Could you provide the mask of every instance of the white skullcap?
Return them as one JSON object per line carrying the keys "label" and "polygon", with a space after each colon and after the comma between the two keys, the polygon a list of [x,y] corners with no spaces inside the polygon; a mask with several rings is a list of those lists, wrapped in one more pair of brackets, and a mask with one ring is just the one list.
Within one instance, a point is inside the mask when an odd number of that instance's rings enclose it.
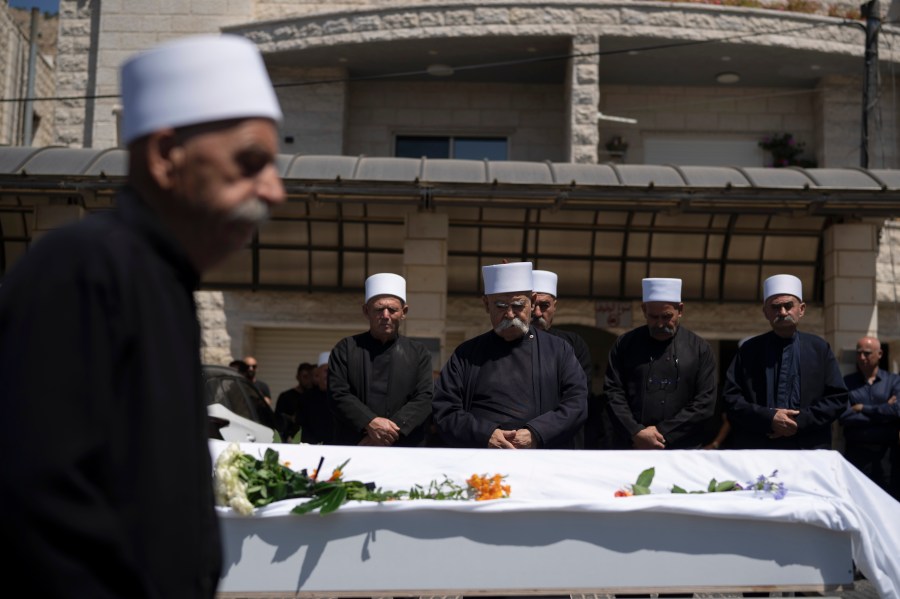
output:
{"label": "white skullcap", "polygon": [[775,295],[793,295],[802,301],[802,282],[798,277],[787,274],[779,274],[767,278],[764,283],[764,301]]}
{"label": "white skullcap", "polygon": [[238,118],[262,117],[281,122],[282,114],[260,52],[252,42],[236,35],[201,35],[182,38],[162,44],[128,59],[121,68],[122,116],[122,137],[125,144],[158,130]]}
{"label": "white skullcap", "polygon": [[532,262],[517,262],[512,263],[482,266],[485,295],[523,291],[531,292],[533,288],[532,271]]}
{"label": "white skullcap", "polygon": [[646,278],[642,279],[643,303],[654,302],[681,303],[681,298],[682,280],[675,278]]}
{"label": "white skullcap", "polygon": [[552,295],[554,298],[557,297],[557,289],[558,275],[550,271],[540,270],[532,270],[533,288],[533,293],[542,293]]}
{"label": "white skullcap", "polygon": [[317,366],[327,365],[329,363],[330,351],[322,352],[318,356]]}
{"label": "white skullcap", "polygon": [[406,303],[406,282],[404,278],[398,275],[391,273],[380,273],[372,275],[366,279],[365,286],[365,301],[367,302],[372,298],[381,295],[389,295],[397,297],[403,302]]}

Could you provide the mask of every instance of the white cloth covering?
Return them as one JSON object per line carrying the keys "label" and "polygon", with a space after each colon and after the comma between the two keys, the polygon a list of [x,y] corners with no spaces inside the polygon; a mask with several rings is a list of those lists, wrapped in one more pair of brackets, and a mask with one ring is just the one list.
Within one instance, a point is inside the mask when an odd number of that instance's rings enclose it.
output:
{"label": "white cloth covering", "polygon": [[[317,468],[321,457],[325,473],[349,459],[344,469],[344,479],[375,483],[383,489],[400,490],[442,479],[444,474],[462,486],[470,475],[502,473],[511,487],[511,498],[495,501],[405,501],[382,503],[352,502],[340,508],[339,512],[450,510],[464,513],[549,510],[561,512],[634,512],[682,514],[688,517],[728,518],[800,523],[850,533],[855,564],[884,598],[900,598],[900,502],[895,501],[835,451],[581,451],[511,451],[468,449],[343,447],[314,445],[242,444],[242,451],[261,457],[266,447],[274,447],[294,470]],[[689,491],[706,489],[711,479],[747,482],[776,471],[789,492],[782,501],[748,492],[673,495],[668,491],[675,484]],[[613,497],[616,490],[634,482],[641,471],[650,467],[656,468],[650,495],[621,498]],[[303,500],[285,500],[257,510],[255,516],[265,518],[288,517],[291,509]],[[214,459],[228,444],[221,441],[209,441]],[[242,518],[227,508],[218,508],[222,518]]]}

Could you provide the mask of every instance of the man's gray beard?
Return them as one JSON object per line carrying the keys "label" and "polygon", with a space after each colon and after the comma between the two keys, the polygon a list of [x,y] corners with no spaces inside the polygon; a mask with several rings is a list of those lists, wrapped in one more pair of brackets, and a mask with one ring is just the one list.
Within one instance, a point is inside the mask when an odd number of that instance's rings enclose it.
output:
{"label": "man's gray beard", "polygon": [[270,216],[270,208],[268,204],[257,197],[253,197],[237,205],[228,213],[227,218],[230,222],[243,222],[256,225],[262,224],[268,220]]}
{"label": "man's gray beard", "polygon": [[551,325],[547,322],[545,318],[541,317],[532,319],[532,323],[538,326],[540,329],[545,331],[549,329]]}
{"label": "man's gray beard", "polygon": [[523,335],[527,333],[529,329],[528,324],[517,318],[511,319],[504,319],[494,328],[494,332],[498,334],[511,327],[517,328]]}
{"label": "man's gray beard", "polygon": [[675,327],[669,327],[666,326],[662,327],[654,327],[653,331],[655,335],[665,334],[669,336],[674,336],[676,331]]}
{"label": "man's gray beard", "polygon": [[797,324],[794,318],[790,315],[786,315],[784,316],[776,316],[775,319],[775,323],[779,323],[786,322],[793,324]]}

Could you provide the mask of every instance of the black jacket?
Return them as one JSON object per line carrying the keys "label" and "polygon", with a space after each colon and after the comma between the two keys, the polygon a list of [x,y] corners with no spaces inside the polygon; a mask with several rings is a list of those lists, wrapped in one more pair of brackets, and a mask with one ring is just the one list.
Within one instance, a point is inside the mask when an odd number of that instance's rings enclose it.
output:
{"label": "black jacket", "polygon": [[347,337],[338,342],[330,353],[328,379],[328,401],[336,421],[335,444],[356,445],[365,435],[365,427],[375,416],[391,419],[400,429],[400,438],[395,446],[420,446],[424,444],[427,422],[430,415],[433,393],[432,363],[430,354],[423,344],[402,336],[398,337],[389,349],[391,363],[386,409],[374,409],[368,400],[368,392],[371,379],[369,352],[380,349],[381,343],[367,332]]}
{"label": "black jacket", "polygon": [[193,294],[199,276],[149,208],[130,190],[117,196],[117,208],[48,234],[19,262],[0,287],[0,454],[0,530],[13,550],[5,560],[5,583],[39,597],[212,597],[218,583],[221,558],[218,524],[214,509],[206,407],[202,391],[199,328]]}
{"label": "black jacket", "polygon": [[832,424],[847,407],[848,393],[836,359],[827,341],[815,335],[798,332],[800,375],[800,413],[797,417],[798,433],[790,437],[768,439],[776,409],[767,405],[766,347],[775,335],[772,331],[749,339],[741,345],[727,372],[723,396],[729,421],[732,427],[731,436],[733,449],[831,449]]}
{"label": "black jacket", "polygon": [[[584,371],[576,359],[571,345],[561,338],[531,327],[530,331],[536,338],[536,350],[532,354],[533,389],[540,408],[540,415],[527,423],[528,428],[538,436],[541,448],[574,448],[574,437],[587,417],[587,389]],[[456,447],[487,448],[490,437],[497,427],[496,423],[477,419],[470,413],[475,385],[482,363],[491,358],[486,351],[485,336],[496,335],[492,330],[460,344],[443,368],[435,390],[434,407],[434,419],[441,438],[446,445]]]}

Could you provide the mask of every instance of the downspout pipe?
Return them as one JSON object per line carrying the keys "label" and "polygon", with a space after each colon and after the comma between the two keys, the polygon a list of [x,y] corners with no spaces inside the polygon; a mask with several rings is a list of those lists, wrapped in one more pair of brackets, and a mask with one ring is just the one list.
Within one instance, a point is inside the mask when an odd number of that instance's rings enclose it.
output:
{"label": "downspout pipe", "polygon": [[32,8],[30,16],[30,42],[28,62],[26,100],[24,105],[23,126],[23,145],[27,146],[31,146],[33,141],[33,123],[36,68],[37,42],[38,32],[39,12],[39,8]]}

